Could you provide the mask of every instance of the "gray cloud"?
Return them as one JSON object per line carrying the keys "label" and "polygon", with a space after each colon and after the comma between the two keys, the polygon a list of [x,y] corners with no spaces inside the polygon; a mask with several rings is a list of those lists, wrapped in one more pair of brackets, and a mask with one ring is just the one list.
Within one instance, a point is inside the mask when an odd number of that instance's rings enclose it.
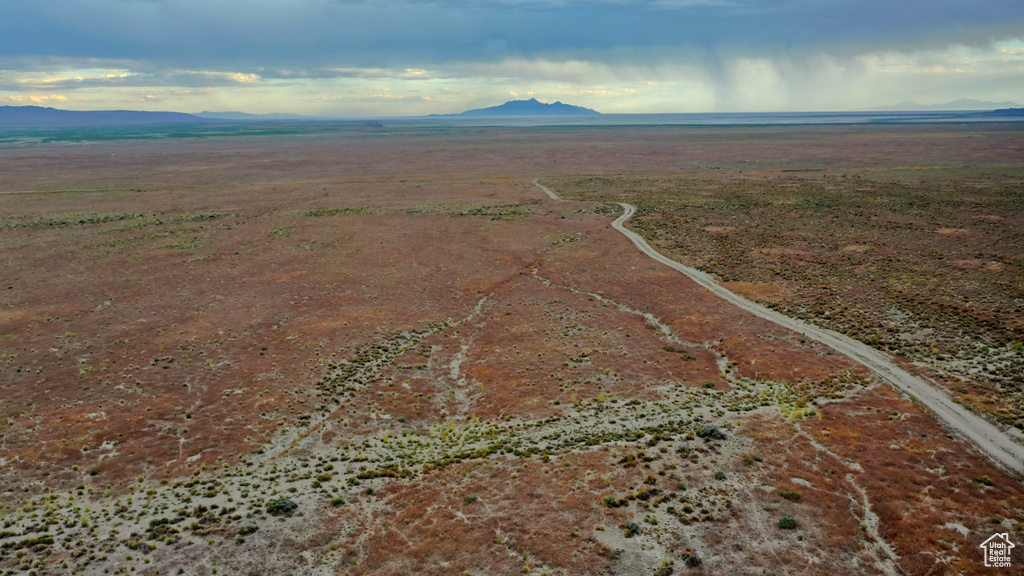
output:
{"label": "gray cloud", "polygon": [[787,53],[804,50],[847,52],[889,48],[908,50],[953,43],[977,44],[1024,34],[1024,4],[1018,0],[985,0],[968,3],[961,0],[841,0],[829,1],[785,0],[773,2],[746,0],[601,0],[505,0],[497,2],[478,0],[386,0],[378,1],[296,0],[292,2],[224,0],[220,1],[37,0],[6,3],[0,27],[0,56],[41,55],[178,61],[194,68],[231,61],[237,64],[265,65],[301,62],[311,72],[319,68],[421,66],[454,60],[492,60],[506,57],[551,54],[609,53],[634,49],[691,47],[709,53]]}
{"label": "gray cloud", "polygon": [[0,90],[18,92],[85,89],[90,88],[148,87],[204,88],[256,84],[268,81],[278,84],[292,82],[353,79],[366,80],[417,80],[461,77],[474,72],[487,73],[489,67],[448,66],[444,69],[428,70],[401,68],[312,67],[257,66],[227,61],[215,61],[202,68],[190,69],[182,67],[188,62],[120,59],[20,56],[5,59],[4,67],[0,69]]}

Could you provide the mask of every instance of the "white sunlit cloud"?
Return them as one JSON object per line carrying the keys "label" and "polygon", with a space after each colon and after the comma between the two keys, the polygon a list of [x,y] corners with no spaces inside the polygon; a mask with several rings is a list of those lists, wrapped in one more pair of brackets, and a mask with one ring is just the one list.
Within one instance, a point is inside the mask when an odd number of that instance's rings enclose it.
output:
{"label": "white sunlit cloud", "polygon": [[138,75],[130,70],[114,69],[79,69],[77,70],[60,70],[47,73],[33,72],[19,75],[15,81],[29,89],[35,89],[48,86],[81,83],[92,81],[108,81],[121,80]]}
{"label": "white sunlit cloud", "polygon": [[177,76],[192,77],[205,84],[226,82],[246,84],[260,82],[262,78],[260,75],[253,73],[225,72],[202,70],[171,70],[168,75],[171,77]]}
{"label": "white sunlit cloud", "polygon": [[11,103],[65,103],[69,108],[130,107],[142,102],[144,108],[197,112],[203,110],[238,110],[257,113],[282,112],[327,116],[393,116],[450,113],[499,104],[506,100],[535,97],[547,103],[557,100],[602,111],[631,113],[866,109],[914,99],[926,104],[969,98],[997,101],[1021,100],[1024,93],[1024,40],[1006,40],[986,46],[960,46],[914,51],[889,50],[838,55],[823,53],[719,54],[715,59],[673,50],[630,53],[517,56],[485,61],[434,62],[431,66],[413,65],[385,67],[332,66],[327,61],[316,67],[239,65],[215,69],[143,61],[118,61],[109,65],[78,65],[66,59],[49,66],[42,60],[25,72],[10,68],[0,71],[0,100]]}
{"label": "white sunlit cloud", "polygon": [[61,103],[66,102],[70,99],[66,96],[61,94],[16,94],[12,95],[0,96],[0,100],[20,104],[40,104]]}

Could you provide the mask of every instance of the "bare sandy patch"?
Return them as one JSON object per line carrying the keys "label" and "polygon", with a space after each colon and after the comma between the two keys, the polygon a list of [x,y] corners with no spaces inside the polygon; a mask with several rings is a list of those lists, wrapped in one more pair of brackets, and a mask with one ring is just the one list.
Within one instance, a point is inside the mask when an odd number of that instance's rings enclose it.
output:
{"label": "bare sandy patch", "polygon": [[786,294],[787,290],[782,285],[764,283],[737,281],[732,282],[724,282],[723,285],[730,290],[752,300],[769,299],[776,299]]}
{"label": "bare sandy patch", "polygon": [[959,268],[971,270],[980,270],[994,272],[1004,270],[1005,265],[999,262],[991,261],[987,262],[974,258],[964,259],[953,260],[953,264]]}
{"label": "bare sandy patch", "polygon": [[754,254],[758,254],[772,256],[799,256],[808,254],[808,252],[800,249],[775,247],[776,248],[764,248],[753,250]]}
{"label": "bare sandy patch", "polygon": [[859,244],[851,244],[849,245],[843,246],[840,250],[844,252],[859,252],[861,253],[875,250],[874,246]]}
{"label": "bare sandy patch", "polygon": [[953,264],[959,268],[968,269],[977,269],[982,266],[982,261],[974,258],[968,259],[961,259],[953,260]]}
{"label": "bare sandy patch", "polygon": [[27,322],[32,317],[31,313],[25,310],[0,310],[0,326],[5,326],[23,323]]}

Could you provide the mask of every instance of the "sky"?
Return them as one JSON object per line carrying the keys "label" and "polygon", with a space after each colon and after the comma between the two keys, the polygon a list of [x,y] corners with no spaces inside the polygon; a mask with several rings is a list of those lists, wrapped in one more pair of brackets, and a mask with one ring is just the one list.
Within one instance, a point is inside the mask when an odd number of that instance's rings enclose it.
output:
{"label": "sky", "polygon": [[961,99],[1024,102],[1024,0],[186,0],[7,0],[0,2],[0,105],[35,105],[80,110],[115,109],[306,114],[315,116],[380,117],[451,113],[534,97],[544,102],[560,101],[609,113],[820,111],[867,109],[911,101],[929,104]]}

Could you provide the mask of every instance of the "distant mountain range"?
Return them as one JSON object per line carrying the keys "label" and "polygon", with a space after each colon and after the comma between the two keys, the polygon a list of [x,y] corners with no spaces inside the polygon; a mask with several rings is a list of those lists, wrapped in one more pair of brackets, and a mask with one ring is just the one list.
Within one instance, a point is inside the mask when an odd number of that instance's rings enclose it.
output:
{"label": "distant mountain range", "polygon": [[[365,127],[381,127],[380,122],[323,118],[293,114],[255,114],[239,112],[203,112],[196,114],[123,110],[87,111],[74,111],[35,106],[0,106],[0,128],[68,128],[92,126],[123,126],[211,124],[228,122],[295,121],[329,121]],[[591,109],[557,102],[548,105],[532,98],[528,100],[513,100],[497,106],[470,110],[457,114],[435,114],[430,116],[438,117],[597,116],[601,113]],[[890,107],[873,109],[877,111],[979,111],[974,116],[990,116],[1015,117],[1024,116],[1024,107],[1013,102],[989,102],[965,99],[946,103],[925,105],[909,101]]]}
{"label": "distant mountain range", "polygon": [[933,111],[956,110],[993,110],[1003,108],[1018,108],[1022,105],[1010,101],[1004,102],[998,102],[982,101],[971,99],[960,99],[954,101],[937,104],[922,104],[912,101],[905,101],[893,106],[870,108],[874,111]]}
{"label": "distant mountain range", "polygon": [[570,105],[559,102],[548,104],[540,102],[534,98],[527,100],[513,100],[497,106],[470,110],[457,114],[435,114],[430,116],[553,116],[576,115],[599,115],[600,113],[594,110],[578,106]]}
{"label": "distant mountain range", "polygon": [[173,112],[154,112],[119,110],[103,111],[73,111],[34,106],[0,106],[0,127],[63,127],[160,124],[199,123],[209,122],[208,119],[189,114]]}
{"label": "distant mountain range", "polygon": [[204,111],[194,115],[203,118],[210,119],[233,120],[313,120],[313,117],[295,114],[278,113],[256,114],[233,111],[218,112]]}
{"label": "distant mountain range", "polygon": [[1024,108],[1008,108],[1006,109],[999,109],[982,113],[986,116],[1024,116]]}

